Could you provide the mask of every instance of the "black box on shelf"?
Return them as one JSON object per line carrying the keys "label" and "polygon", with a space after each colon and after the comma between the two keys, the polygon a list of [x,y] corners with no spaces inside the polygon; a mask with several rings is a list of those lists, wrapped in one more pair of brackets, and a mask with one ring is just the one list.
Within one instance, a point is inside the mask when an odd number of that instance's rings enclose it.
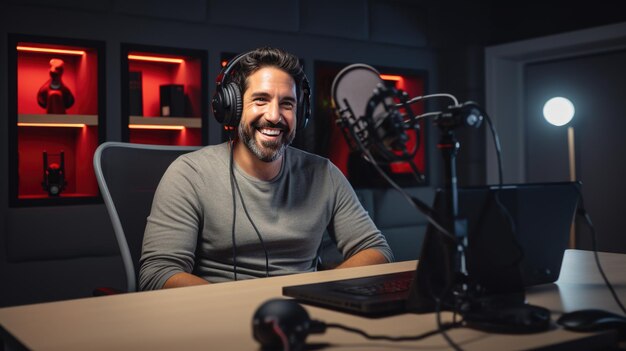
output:
{"label": "black box on shelf", "polygon": [[161,116],[167,116],[182,117],[185,113],[185,105],[184,86],[176,84],[171,84],[167,85],[160,85],[160,96]]}
{"label": "black box on shelf", "polygon": [[130,71],[129,74],[129,115],[134,116],[143,116],[142,86],[142,71]]}

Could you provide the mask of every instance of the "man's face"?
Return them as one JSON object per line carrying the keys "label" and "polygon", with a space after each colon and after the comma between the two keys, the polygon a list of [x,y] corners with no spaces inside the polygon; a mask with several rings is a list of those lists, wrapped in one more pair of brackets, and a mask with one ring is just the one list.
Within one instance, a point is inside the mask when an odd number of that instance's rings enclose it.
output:
{"label": "man's face", "polygon": [[252,153],[262,161],[271,162],[278,159],[282,156],[285,149],[295,138],[296,101],[296,87],[293,78],[286,72],[275,67],[263,67],[247,77],[247,88],[243,96],[243,107],[242,116],[238,130],[240,138]]}

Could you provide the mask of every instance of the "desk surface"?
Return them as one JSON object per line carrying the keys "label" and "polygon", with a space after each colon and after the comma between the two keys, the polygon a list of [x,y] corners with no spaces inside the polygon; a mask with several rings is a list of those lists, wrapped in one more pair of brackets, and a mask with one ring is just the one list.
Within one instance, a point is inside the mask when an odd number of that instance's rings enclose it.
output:
{"label": "desk surface", "polygon": [[[260,349],[251,334],[251,318],[258,306],[269,298],[280,297],[282,286],[410,270],[415,268],[416,261],[409,261],[373,266],[293,275],[185,288],[99,297],[5,308],[0,309],[0,325],[5,336],[7,332],[29,349],[42,350],[111,350],[134,349],[157,350],[255,350]],[[554,312],[553,319],[563,312],[584,308],[601,308],[619,312],[598,272],[591,252],[567,249],[560,278],[557,283],[532,288],[527,291],[527,298],[530,303],[548,307]],[[556,327],[549,332],[529,335],[494,335],[463,328],[450,331],[448,335],[465,350],[529,349],[558,344],[567,346],[576,343],[575,349],[588,349],[614,342],[616,333],[582,334],[569,332]],[[417,315],[409,314],[379,319],[369,319],[309,306],[305,306],[312,318],[357,327],[370,333],[399,336],[420,334],[436,328],[434,314]],[[371,342],[358,335],[330,328],[325,334],[308,336],[309,343],[330,343],[334,346],[326,349],[349,350],[393,350],[402,349],[439,350],[448,348],[440,334],[418,342]],[[626,255],[601,253],[603,267],[622,299],[626,299],[626,275],[623,270],[626,265]],[[444,319],[448,319],[450,314],[444,314]]]}

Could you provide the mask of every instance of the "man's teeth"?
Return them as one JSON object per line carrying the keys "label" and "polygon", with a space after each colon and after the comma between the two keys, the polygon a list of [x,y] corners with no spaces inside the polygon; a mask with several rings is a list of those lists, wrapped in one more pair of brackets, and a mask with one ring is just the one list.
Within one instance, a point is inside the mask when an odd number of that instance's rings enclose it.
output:
{"label": "man's teeth", "polygon": [[282,132],[278,129],[269,129],[261,128],[263,129],[259,129],[259,132],[265,135],[274,136],[276,136],[280,134]]}

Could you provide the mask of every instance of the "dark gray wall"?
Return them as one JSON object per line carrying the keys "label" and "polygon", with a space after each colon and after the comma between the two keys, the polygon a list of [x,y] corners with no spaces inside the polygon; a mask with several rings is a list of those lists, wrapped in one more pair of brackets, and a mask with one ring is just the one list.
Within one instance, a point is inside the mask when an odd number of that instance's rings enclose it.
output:
{"label": "dark gray wall", "polygon": [[[623,220],[626,213],[623,204],[626,193],[626,166],[624,162],[626,115],[622,107],[626,97],[626,51],[615,51],[600,54],[528,65],[526,69],[526,164],[527,182],[569,181],[567,126],[573,126],[575,133],[576,171],[577,179],[582,181],[585,205],[593,220],[598,234],[598,246],[600,250],[611,252],[626,252],[626,237],[623,232]],[[542,113],[543,104],[553,96],[564,96],[571,100],[575,106],[576,112],[571,123],[562,127],[556,127],[546,123]],[[581,247],[591,249],[589,233],[585,225],[579,224],[578,236]]]}
{"label": "dark gray wall", "polygon": [[[284,0],[259,3],[255,1],[215,1],[195,0],[161,1],[133,0],[88,2],[69,0],[45,1],[31,0],[0,3],[0,67],[7,67],[7,33],[13,33],[104,41],[106,46],[106,140],[121,140],[120,73],[120,43],[128,43],[207,50],[209,59],[209,82],[214,81],[219,69],[219,60],[221,52],[239,52],[263,45],[278,46],[293,52],[302,58],[311,83],[315,85],[313,68],[315,61],[362,62],[373,65],[425,71],[429,74],[427,91],[436,91],[436,65],[434,51],[428,47],[425,35],[425,15],[419,6],[408,12],[411,2],[354,0],[344,1],[300,1]],[[90,296],[92,287],[101,286],[123,287],[124,277],[118,251],[104,205],[10,208],[8,204],[7,178],[9,169],[0,172],[0,237],[2,248],[0,252],[0,306]],[[0,141],[0,164],[8,164],[8,122],[7,117],[8,102],[7,69],[0,69]],[[220,128],[211,116],[209,128],[209,143],[220,142]],[[214,88],[211,84],[208,94],[212,95]],[[437,179],[437,173],[431,173],[431,179]]]}

